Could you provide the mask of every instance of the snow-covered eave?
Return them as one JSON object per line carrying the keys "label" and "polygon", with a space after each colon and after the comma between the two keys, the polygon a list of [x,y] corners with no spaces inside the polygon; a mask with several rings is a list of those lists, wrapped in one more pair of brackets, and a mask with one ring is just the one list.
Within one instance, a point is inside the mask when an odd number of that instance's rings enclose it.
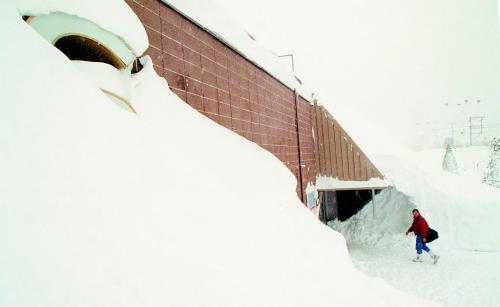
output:
{"label": "snow-covered eave", "polygon": [[298,95],[310,103],[312,103],[312,91],[297,81],[294,72],[286,68],[276,55],[262,47],[243,29],[230,18],[222,13],[215,16],[214,3],[201,2],[194,0],[162,0],[163,3],[171,8],[184,17],[192,22],[253,64],[264,71],[292,91],[296,91]]}
{"label": "snow-covered eave", "polygon": [[337,178],[332,177],[318,176],[316,179],[316,188],[319,190],[338,190],[361,189],[383,189],[393,185],[387,179],[375,178],[371,178],[366,181],[347,181],[341,180]]}

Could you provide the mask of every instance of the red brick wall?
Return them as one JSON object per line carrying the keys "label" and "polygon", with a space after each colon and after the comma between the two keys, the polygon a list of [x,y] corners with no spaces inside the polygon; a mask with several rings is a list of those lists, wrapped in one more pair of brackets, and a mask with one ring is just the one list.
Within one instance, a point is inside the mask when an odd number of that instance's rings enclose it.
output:
{"label": "red brick wall", "polygon": [[[182,16],[158,0],[126,0],[145,26],[150,42],[150,46],[146,53],[152,57],[156,72],[167,80],[170,87],[178,96],[198,111],[220,124],[261,146],[272,153],[284,163],[297,178],[299,178],[299,156],[295,109],[295,96],[294,92],[187,19]],[[300,140],[300,159],[302,163],[303,189],[310,182],[314,183],[316,175],[311,115],[312,107],[308,102],[298,97],[298,120]],[[296,188],[300,196],[300,183]]]}

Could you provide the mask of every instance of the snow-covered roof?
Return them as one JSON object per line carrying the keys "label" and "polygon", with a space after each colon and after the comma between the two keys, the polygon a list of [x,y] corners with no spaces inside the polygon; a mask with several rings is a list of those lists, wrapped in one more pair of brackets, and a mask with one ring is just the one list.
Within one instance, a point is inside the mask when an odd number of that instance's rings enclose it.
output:
{"label": "snow-covered roof", "polygon": [[272,76],[291,89],[296,89],[301,96],[311,102],[311,91],[297,81],[294,72],[284,64],[282,59],[281,59],[256,41],[227,14],[224,14],[223,10],[210,0],[198,1],[200,0],[161,0],[166,4],[196,24],[257,66],[264,70]]}

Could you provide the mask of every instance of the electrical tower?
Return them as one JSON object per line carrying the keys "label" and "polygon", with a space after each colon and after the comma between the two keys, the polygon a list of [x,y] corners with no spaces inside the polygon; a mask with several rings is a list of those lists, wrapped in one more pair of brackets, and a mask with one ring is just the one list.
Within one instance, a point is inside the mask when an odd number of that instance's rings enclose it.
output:
{"label": "electrical tower", "polygon": [[484,116],[475,116],[469,118],[470,144],[471,146],[476,144],[478,137],[483,135],[483,124]]}

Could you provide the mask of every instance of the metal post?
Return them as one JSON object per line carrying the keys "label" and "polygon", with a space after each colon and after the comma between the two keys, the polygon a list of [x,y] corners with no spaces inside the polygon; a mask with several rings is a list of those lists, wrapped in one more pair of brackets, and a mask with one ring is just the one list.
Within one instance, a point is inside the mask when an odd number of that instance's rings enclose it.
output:
{"label": "metal post", "polygon": [[469,134],[470,142],[470,146],[472,146],[472,117],[470,117],[469,120]]}
{"label": "metal post", "polygon": [[294,70],[294,59],[293,54],[287,54],[283,55],[278,55],[278,57],[289,57],[291,58],[292,70],[293,72]]}
{"label": "metal post", "polygon": [[454,130],[454,125],[452,122],[451,127],[451,135],[453,144],[451,145],[455,146]]}
{"label": "metal post", "polygon": [[469,128],[470,146],[474,145],[474,136],[482,136],[483,134],[483,121],[484,117],[482,116],[472,116],[470,117],[469,118]]}
{"label": "metal post", "polygon": [[301,201],[307,205],[307,200],[305,199],[304,192],[303,181],[301,152],[300,133],[298,115],[298,94],[296,89],[294,89],[295,109],[295,116],[296,134],[297,138],[298,156],[298,173],[301,192]]}
{"label": "metal post", "polygon": [[373,189],[371,189],[372,200],[373,216],[374,220],[375,218],[375,200],[374,198],[375,194],[375,190]]}
{"label": "metal post", "polygon": [[323,197],[324,203],[323,212],[324,220],[324,224],[327,225],[328,221],[328,192],[325,192],[324,196]]}

